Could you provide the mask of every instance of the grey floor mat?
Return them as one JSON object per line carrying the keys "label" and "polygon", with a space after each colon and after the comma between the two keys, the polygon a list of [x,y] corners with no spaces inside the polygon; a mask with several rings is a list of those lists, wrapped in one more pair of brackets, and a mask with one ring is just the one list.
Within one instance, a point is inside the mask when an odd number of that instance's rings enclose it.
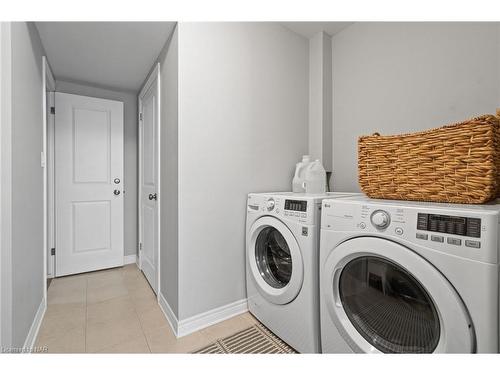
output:
{"label": "grey floor mat", "polygon": [[297,353],[294,349],[290,347],[261,324],[257,324],[253,326],[223,339],[220,339],[208,346],[194,352],[197,354],[288,354]]}

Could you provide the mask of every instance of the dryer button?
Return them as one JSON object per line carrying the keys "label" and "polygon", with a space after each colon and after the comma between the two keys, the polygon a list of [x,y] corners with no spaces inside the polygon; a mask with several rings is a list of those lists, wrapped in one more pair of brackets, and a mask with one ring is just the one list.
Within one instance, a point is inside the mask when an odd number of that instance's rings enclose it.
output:
{"label": "dryer button", "polygon": [[447,243],[450,244],[454,245],[461,246],[461,241],[462,243],[461,239],[449,237],[447,239]]}
{"label": "dryer button", "polygon": [[443,243],[444,242],[444,238],[443,236],[431,235],[431,241]]}
{"label": "dryer button", "polygon": [[480,248],[481,244],[480,241],[466,240],[465,241],[465,246],[473,248]]}
{"label": "dryer button", "polygon": [[420,233],[416,233],[416,237],[417,239],[428,240],[428,234]]}
{"label": "dryer button", "polygon": [[396,227],[395,229],[395,233],[398,235],[402,235],[404,231],[403,230],[401,227]]}

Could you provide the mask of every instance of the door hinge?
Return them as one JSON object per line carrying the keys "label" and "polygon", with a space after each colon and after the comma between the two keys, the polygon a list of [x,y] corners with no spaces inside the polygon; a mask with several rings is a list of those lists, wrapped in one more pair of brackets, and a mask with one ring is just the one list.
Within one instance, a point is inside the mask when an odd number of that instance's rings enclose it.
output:
{"label": "door hinge", "polygon": [[142,251],[142,243],[140,243],[139,246],[139,250]]}
{"label": "door hinge", "polygon": [[51,255],[55,255],[55,248],[51,248]]}
{"label": "door hinge", "polygon": [[143,114],[141,113],[140,112],[139,117],[140,121],[144,120],[143,119]]}
{"label": "door hinge", "polygon": [[50,114],[55,114],[55,108],[56,107],[52,106],[50,108]]}

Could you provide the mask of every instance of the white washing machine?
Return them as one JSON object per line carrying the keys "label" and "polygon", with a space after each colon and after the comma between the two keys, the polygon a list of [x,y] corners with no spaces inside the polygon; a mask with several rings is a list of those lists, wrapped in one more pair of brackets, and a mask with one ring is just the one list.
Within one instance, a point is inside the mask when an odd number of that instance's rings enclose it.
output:
{"label": "white washing machine", "polygon": [[323,353],[357,352],[368,353],[497,353],[499,348],[499,205],[458,205],[376,200],[362,197],[323,201],[320,258],[320,274],[321,336]]}
{"label": "white washing machine", "polygon": [[275,334],[299,352],[304,353],[320,353],[319,310],[319,272],[318,268],[319,256],[319,242],[321,201],[326,198],[346,197],[349,193],[329,193],[325,195],[311,195],[296,193],[260,193],[248,195],[247,208],[246,241],[246,264],[248,305],[251,313]]}

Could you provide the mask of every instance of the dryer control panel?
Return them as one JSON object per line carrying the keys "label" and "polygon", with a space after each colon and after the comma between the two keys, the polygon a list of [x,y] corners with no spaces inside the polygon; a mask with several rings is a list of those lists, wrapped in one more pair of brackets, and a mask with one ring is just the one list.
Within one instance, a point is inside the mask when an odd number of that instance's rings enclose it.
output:
{"label": "dryer control panel", "polygon": [[419,202],[410,202],[371,200],[367,198],[357,201],[353,199],[324,200],[321,221],[321,229],[347,234],[351,236],[368,236],[389,237],[398,242],[428,247],[443,252],[487,262],[496,262],[499,257],[499,242],[500,232],[499,228],[500,206],[475,206],[436,204]]}
{"label": "dryer control panel", "polygon": [[285,220],[289,220],[310,225],[317,224],[319,223],[321,206],[320,202],[315,203],[315,201],[311,199],[298,199],[284,196],[274,195],[262,195],[258,194],[252,195],[251,193],[248,197],[247,208],[248,213],[254,212],[260,215],[264,214],[274,216]]}
{"label": "dryer control panel", "polygon": [[422,213],[418,213],[417,220],[417,229],[422,230],[470,237],[479,238],[481,237],[481,219],[476,217],[472,217],[454,216],[434,214]]}

